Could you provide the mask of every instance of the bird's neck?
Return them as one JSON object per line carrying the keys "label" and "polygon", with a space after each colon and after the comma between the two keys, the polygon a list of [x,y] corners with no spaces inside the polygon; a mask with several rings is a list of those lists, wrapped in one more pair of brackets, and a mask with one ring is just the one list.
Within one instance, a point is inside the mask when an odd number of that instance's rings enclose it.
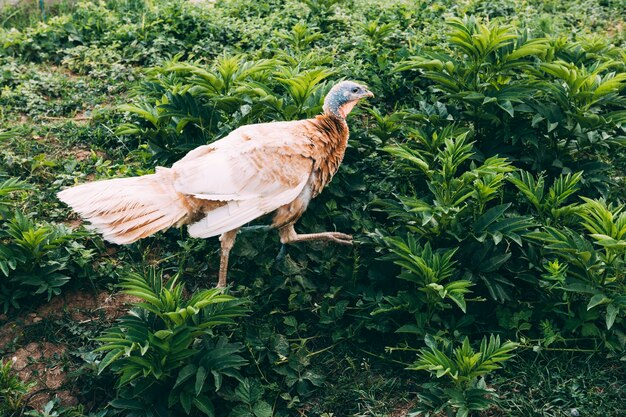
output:
{"label": "bird's neck", "polygon": [[350,101],[339,104],[338,101],[332,98],[328,98],[330,99],[325,100],[323,108],[325,115],[333,116],[340,119],[345,120],[347,116],[352,110],[357,103],[359,101],[357,100]]}
{"label": "bird's neck", "polygon": [[341,119],[345,119],[352,109],[356,104],[358,100],[346,102],[346,98],[342,96],[339,92],[335,92],[331,91],[325,98],[323,106],[324,114],[334,116]]}
{"label": "bird's neck", "polygon": [[326,107],[325,105],[323,115],[340,119],[345,120],[345,115],[342,116],[339,111],[339,107]]}
{"label": "bird's neck", "polygon": [[347,141],[349,133],[348,126],[344,117],[330,112],[326,112],[321,115],[316,116],[313,122],[316,127],[325,139],[324,142],[328,142],[330,143]]}
{"label": "bird's neck", "polygon": [[313,126],[316,132],[310,136],[313,143],[312,156],[314,160],[313,175],[314,181],[310,184],[313,197],[319,194],[324,187],[329,183],[334,175],[337,171],[343,159],[347,145],[349,133],[348,127],[345,119],[329,113],[325,113],[311,120]]}

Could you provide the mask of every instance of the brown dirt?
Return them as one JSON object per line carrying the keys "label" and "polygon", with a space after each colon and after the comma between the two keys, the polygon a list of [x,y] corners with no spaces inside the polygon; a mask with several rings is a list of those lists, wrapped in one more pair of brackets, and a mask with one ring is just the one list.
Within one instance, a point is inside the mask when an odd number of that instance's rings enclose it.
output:
{"label": "brown dirt", "polygon": [[106,321],[112,321],[127,312],[127,304],[138,299],[121,293],[113,294],[102,292],[95,295],[81,292],[73,292],[55,298],[35,311],[10,321],[5,315],[0,315],[0,350],[5,350],[2,359],[13,361],[13,368],[22,380],[37,383],[30,392],[27,402],[29,406],[39,410],[56,395],[60,399],[61,405],[74,405],[78,402],[72,394],[68,373],[72,364],[67,357],[67,346],[60,344],[52,343],[45,340],[32,341],[25,346],[14,349],[13,346],[18,346],[26,328],[46,319],[60,318],[68,315],[71,320],[81,323],[85,323],[106,317]]}
{"label": "brown dirt", "polygon": [[622,21],[616,21],[613,26],[608,28],[607,31],[608,36],[618,37],[619,35],[620,37],[624,30],[624,22]]}
{"label": "brown dirt", "polygon": [[73,152],[73,154],[76,158],[79,161],[83,161],[89,159],[91,155],[91,151],[86,149],[78,149]]}
{"label": "brown dirt", "polygon": [[63,364],[63,359],[67,350],[65,346],[46,342],[32,342],[16,351],[11,357],[13,367],[20,379],[37,383],[27,398],[27,405],[39,410],[57,394],[63,405],[76,405],[77,401],[68,390],[62,388],[66,383],[66,370]]}

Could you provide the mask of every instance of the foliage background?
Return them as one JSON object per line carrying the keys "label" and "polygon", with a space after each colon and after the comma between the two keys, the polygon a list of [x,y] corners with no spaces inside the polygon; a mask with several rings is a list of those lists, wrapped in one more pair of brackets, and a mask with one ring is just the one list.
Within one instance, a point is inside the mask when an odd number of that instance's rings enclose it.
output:
{"label": "foliage background", "polygon": [[[133,300],[133,313],[117,322],[80,323],[66,317],[28,326],[0,349],[5,358],[32,341],[52,340],[78,353],[61,358],[76,405],[51,402],[31,415],[126,415],[178,413],[220,415],[396,415],[408,410],[459,412],[491,407],[484,415],[623,415],[626,293],[624,289],[624,142],[626,131],[624,0],[528,1],[474,1],[266,0],[253,3],[233,0],[208,3],[114,0],[98,2],[62,2],[46,10],[46,18],[34,7],[3,8],[0,15],[0,135],[2,150],[0,196],[0,299],[5,329],[61,294],[125,291],[145,301]],[[296,226],[302,231],[338,230],[356,235],[353,249],[320,244],[290,246],[280,258],[277,234],[252,229],[240,235],[231,258],[229,319],[211,321],[220,314],[191,296],[213,286],[219,262],[218,241],[189,239],[184,230],[171,230],[126,247],[113,247],[83,229],[54,196],[59,189],[84,181],[150,173],[158,164],[169,165],[193,147],[218,139],[242,124],[310,117],[320,112],[323,96],[342,77],[365,82],[377,97],[350,115],[351,141],[339,173]],[[500,372],[460,369],[460,379],[436,374],[441,358],[429,358],[428,352],[458,350],[469,359],[489,335],[520,344]],[[3,364],[2,395],[16,399],[0,407],[7,416],[25,414],[25,388]],[[137,406],[138,398],[156,399],[157,407]],[[177,357],[176,342],[193,356]],[[222,358],[203,358],[202,352],[222,352]],[[491,401],[472,403],[469,393]],[[115,393],[100,389],[117,382]],[[154,364],[173,360],[166,370]]]}

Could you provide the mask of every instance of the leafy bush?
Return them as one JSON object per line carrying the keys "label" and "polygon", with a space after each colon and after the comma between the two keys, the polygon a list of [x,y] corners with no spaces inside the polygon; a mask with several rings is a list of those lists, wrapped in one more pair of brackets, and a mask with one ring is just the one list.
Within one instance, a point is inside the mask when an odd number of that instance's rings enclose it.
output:
{"label": "leafy bush", "polygon": [[4,241],[0,249],[0,270],[4,276],[0,284],[0,300],[4,314],[11,308],[20,308],[22,299],[44,295],[48,301],[54,296],[61,294],[61,288],[68,283],[72,275],[84,276],[89,273],[89,265],[94,253],[75,240],[79,236],[62,225],[46,224],[38,225],[29,218],[16,211],[12,218],[2,222],[2,227],[0,231],[0,240]]}
{"label": "leafy bush", "polygon": [[[626,103],[625,99],[620,93],[626,86],[626,73],[617,51],[609,45],[582,41],[572,44],[563,39],[551,42],[545,38],[532,38],[530,32],[495,22],[482,24],[476,18],[450,19],[449,46],[451,51],[422,51],[397,66],[396,71],[420,70],[427,79],[432,80],[432,87],[438,99],[449,106],[454,118],[472,123],[475,133],[477,150],[486,157],[496,155],[505,156],[518,167],[531,170],[536,173],[546,171],[552,176],[585,170],[587,185],[595,187],[606,196],[608,190],[610,166],[604,161],[610,158],[610,152],[623,141]],[[605,53],[601,56],[596,53],[599,47]]]}
{"label": "leafy bush", "polygon": [[499,336],[490,335],[489,339],[483,338],[478,351],[474,351],[467,337],[463,340],[462,346],[452,349],[450,343],[441,350],[434,339],[430,337],[425,338],[428,348],[420,349],[419,359],[407,369],[427,371],[438,379],[447,376],[451,382],[452,387],[446,387],[447,384],[439,382],[427,385],[426,390],[418,395],[421,402],[418,409],[411,415],[438,413],[444,410],[448,416],[467,417],[471,412],[485,410],[495,403],[494,399],[495,395],[494,390],[487,387],[485,380],[486,375],[500,368],[504,362],[510,359],[514,356],[512,352],[518,345],[512,342],[501,343]]}
{"label": "leafy bush", "polygon": [[187,300],[183,295],[183,286],[179,281],[180,275],[173,277],[164,285],[162,273],[151,268],[146,274],[131,273],[124,277],[121,285],[125,293],[141,299],[130,314],[121,318],[118,323],[97,339],[103,344],[96,351],[107,351],[99,366],[99,373],[109,368],[119,377],[116,385],[117,397],[110,403],[113,407],[123,410],[129,415],[148,416],[167,414],[171,410],[189,415],[195,410],[212,417],[215,411],[215,395],[221,393],[226,379],[231,378],[241,383],[245,381],[237,370],[247,363],[241,355],[242,346],[237,343],[229,343],[226,337],[214,337],[213,329],[219,325],[235,324],[234,319],[243,316],[246,310],[243,302],[224,294],[218,289],[198,291]]}
{"label": "leafy bush", "polygon": [[[602,337],[610,348],[621,350],[626,346],[626,338],[622,325],[626,303],[626,284],[623,276],[624,254],[623,226],[626,216],[622,212],[623,206],[614,207],[603,200],[594,200],[582,197],[585,203],[577,209],[578,224],[587,230],[588,236],[583,236],[568,227],[547,227],[528,236],[544,244],[546,256],[552,257],[554,261],[548,264],[544,284],[562,300],[559,307],[555,305],[554,309],[570,319],[566,321],[565,331],[579,331],[584,336],[595,336]],[[610,330],[617,321],[619,327],[613,337],[600,329]],[[599,309],[603,309],[605,326],[599,327],[597,323],[600,318]]]}
{"label": "leafy bush", "polygon": [[[472,325],[481,328],[496,316],[499,326],[544,346],[573,337],[595,346],[599,341],[610,349],[623,350],[626,345],[623,328],[612,327],[622,320],[624,281],[618,272],[622,261],[620,226],[621,206],[610,206],[603,200],[593,199],[599,193],[609,195],[611,153],[615,156],[624,134],[623,124],[625,73],[612,70],[624,67],[608,45],[595,46],[608,52],[604,58],[592,59],[594,48],[584,41],[574,45],[531,38],[530,33],[496,22],[484,24],[473,18],[449,20],[449,51],[423,51],[396,66],[396,71],[421,70],[438,111],[433,112],[429,104],[420,101],[422,127],[399,130],[406,139],[386,148],[399,162],[411,180],[401,185],[399,204],[384,200],[382,207],[398,223],[391,236],[382,237],[394,261],[403,268],[399,278],[420,284],[414,287],[403,287],[394,295],[385,296],[375,313],[390,313],[396,322],[408,312],[415,323],[403,325],[397,331],[423,335],[443,327],[428,328],[433,324],[467,334]],[[488,312],[479,305],[466,306],[465,298],[471,287],[474,302],[488,298],[502,304]],[[468,314],[444,313],[447,298]],[[447,126],[440,116],[457,121],[457,126]],[[471,132],[474,143],[465,140]]]}
{"label": "leafy bush", "polygon": [[[481,165],[466,163],[474,154],[472,143],[467,142],[468,132],[458,133],[452,127],[429,133],[417,132],[410,142],[386,149],[400,160],[411,175],[426,176],[427,191],[419,198],[415,195],[402,197],[399,206],[387,201],[387,210],[391,217],[402,221],[409,234],[383,238],[397,263],[406,270],[397,277],[419,284],[392,296],[385,297],[385,303],[376,312],[407,311],[414,316],[415,324],[405,325],[397,331],[424,334],[441,326],[450,302],[456,304],[463,313],[467,312],[465,296],[471,287],[479,283],[483,285],[492,299],[502,301],[510,299],[511,273],[505,269],[507,261],[522,244],[522,236],[532,231],[535,224],[530,216],[520,216],[511,209],[511,203],[493,204],[494,200],[501,198],[506,176],[513,169],[504,158],[490,157]],[[458,322],[459,326],[468,325],[472,320],[471,315]],[[429,241],[422,246],[417,237]],[[461,269],[455,266],[459,259]]]}

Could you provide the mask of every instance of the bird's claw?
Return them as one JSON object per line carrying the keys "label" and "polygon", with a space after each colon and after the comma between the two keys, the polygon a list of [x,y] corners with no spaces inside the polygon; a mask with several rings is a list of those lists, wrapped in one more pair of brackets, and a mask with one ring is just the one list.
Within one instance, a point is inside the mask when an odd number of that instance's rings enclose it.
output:
{"label": "bird's claw", "polygon": [[330,232],[329,235],[330,238],[333,242],[344,245],[353,245],[353,237],[350,235],[338,232]]}

